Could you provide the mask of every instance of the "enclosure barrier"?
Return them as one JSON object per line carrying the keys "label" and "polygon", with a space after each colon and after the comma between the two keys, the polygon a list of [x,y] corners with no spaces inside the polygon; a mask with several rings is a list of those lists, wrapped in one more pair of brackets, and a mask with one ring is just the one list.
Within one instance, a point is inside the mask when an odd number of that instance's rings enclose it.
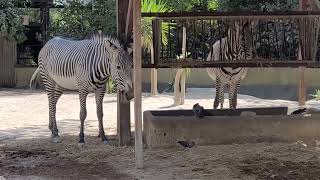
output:
{"label": "enclosure barrier", "polygon": [[[316,68],[320,67],[318,52],[318,43],[320,11],[293,11],[291,12],[250,12],[244,13],[228,12],[182,12],[160,13],[142,13],[143,18],[152,18],[153,44],[153,52],[144,52],[144,58],[143,68],[189,68],[226,67],[289,67],[294,68],[299,67]],[[250,59],[232,59],[225,58],[219,61],[206,61],[208,55],[211,50],[214,43],[222,38],[227,37],[237,39],[240,44],[239,34],[245,33],[239,29],[246,23],[249,24],[251,37],[248,38],[252,44],[254,57]],[[186,47],[182,46],[184,39],[186,42]],[[220,45],[220,58],[222,55],[222,50]],[[183,47],[187,50],[182,51]]]}

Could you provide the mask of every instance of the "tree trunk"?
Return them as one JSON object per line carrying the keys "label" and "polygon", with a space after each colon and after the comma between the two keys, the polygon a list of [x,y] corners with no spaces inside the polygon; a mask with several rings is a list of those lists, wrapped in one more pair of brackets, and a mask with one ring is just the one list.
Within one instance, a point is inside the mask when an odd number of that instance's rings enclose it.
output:
{"label": "tree trunk", "polygon": [[[156,95],[158,94],[157,83],[157,69],[153,68],[152,70],[151,68],[151,77],[150,81],[151,85],[151,95]],[[151,63],[154,63],[154,52],[153,43],[151,43],[151,49],[150,47],[151,57]]]}

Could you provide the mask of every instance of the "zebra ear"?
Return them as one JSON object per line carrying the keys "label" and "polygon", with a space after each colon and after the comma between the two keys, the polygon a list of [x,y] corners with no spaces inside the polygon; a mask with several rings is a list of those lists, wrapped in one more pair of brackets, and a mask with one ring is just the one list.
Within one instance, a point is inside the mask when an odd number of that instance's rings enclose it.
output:
{"label": "zebra ear", "polygon": [[133,52],[133,47],[132,49],[133,44],[131,42],[128,48],[127,49],[127,53],[128,51],[129,55]]}
{"label": "zebra ear", "polygon": [[108,40],[107,39],[108,45],[113,52],[119,51],[118,50],[118,49],[113,43]]}

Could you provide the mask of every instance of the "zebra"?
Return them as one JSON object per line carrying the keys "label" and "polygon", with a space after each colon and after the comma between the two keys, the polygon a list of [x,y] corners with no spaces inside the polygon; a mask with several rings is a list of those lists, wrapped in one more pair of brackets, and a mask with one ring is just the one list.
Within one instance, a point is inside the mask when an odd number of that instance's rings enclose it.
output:
{"label": "zebra", "polygon": [[129,54],[127,48],[121,45],[120,40],[100,33],[96,33],[85,39],[81,40],[71,40],[60,37],[55,37],[48,41],[41,50],[38,57],[39,66],[34,73],[30,81],[30,88],[34,88],[36,84],[36,80],[39,75],[41,76],[47,93],[49,105],[49,128],[51,131],[51,138],[52,142],[57,143],[61,141],[58,131],[56,120],[56,105],[58,100],[65,90],[77,90],[79,94],[80,106],[80,122],[79,145],[84,145],[84,122],[87,116],[86,103],[87,93],[94,92],[95,96],[97,112],[96,110],[99,126],[99,136],[104,143],[108,143],[103,126],[103,100],[106,90],[106,83],[109,77],[114,80],[119,90],[123,95],[120,101],[127,102],[133,98],[133,85],[132,74],[133,62],[132,58]]}
{"label": "zebra", "polygon": [[[208,55],[206,61],[233,60],[238,60],[251,59],[253,56],[253,44],[251,26],[252,28],[253,23],[245,22],[240,23],[236,21],[233,25],[233,28],[228,29],[228,35],[220,40],[216,41],[213,45],[211,51]],[[224,91],[225,85],[229,87],[229,109],[235,109],[237,105],[237,93],[240,86],[240,81],[245,78],[247,72],[247,68],[240,67],[236,68],[228,68],[220,67],[218,68],[206,68],[208,74],[211,79],[215,80],[216,94],[214,101],[213,108],[216,110],[220,103],[220,108],[223,109],[224,97]]]}

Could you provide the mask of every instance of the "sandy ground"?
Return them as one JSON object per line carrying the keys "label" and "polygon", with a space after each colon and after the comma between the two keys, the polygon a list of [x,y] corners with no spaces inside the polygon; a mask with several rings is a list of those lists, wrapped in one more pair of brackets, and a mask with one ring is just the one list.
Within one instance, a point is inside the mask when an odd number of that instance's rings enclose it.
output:
{"label": "sandy ground", "polygon": [[[86,148],[79,148],[77,145],[79,129],[79,102],[77,93],[67,93],[59,100],[57,108],[57,119],[58,127],[63,138],[63,143],[53,144],[49,142],[47,97],[43,91],[32,92],[28,90],[6,89],[0,89],[0,176],[4,176],[9,179],[70,179],[71,175],[75,179],[320,179],[320,152],[316,142],[308,142],[307,145],[300,143],[251,144],[206,146],[197,146],[191,149],[173,149],[145,150],[145,170],[135,170],[134,157],[134,147],[117,147],[116,141],[112,135],[116,133],[116,95],[106,95],[104,102],[104,121],[106,133],[112,140],[109,145],[103,145],[97,137],[98,127],[96,118],[94,96],[90,94],[87,101],[88,113],[85,128],[87,143]],[[191,109],[194,103],[198,103],[206,108],[211,108],[215,89],[188,89],[185,105],[172,108],[173,101],[172,94],[163,94],[151,97],[147,94],[143,94],[143,110],[184,109]],[[280,100],[267,100],[239,94],[238,107],[289,106],[289,112],[297,108],[297,102]],[[320,102],[312,100],[307,102],[307,106],[319,108]],[[226,98],[224,107],[228,107],[228,102]]]}
{"label": "sandy ground", "polygon": [[[48,102],[46,93],[41,91],[33,92],[29,90],[17,89],[0,89],[0,140],[11,139],[17,139],[49,137],[50,133],[48,129]],[[143,111],[148,110],[181,109],[191,109],[194,104],[198,103],[206,108],[213,108],[213,98],[215,93],[215,89],[199,88],[187,89],[186,100],[183,106],[172,107],[173,101],[172,93],[163,94],[151,97],[149,94],[143,94]],[[67,92],[59,100],[57,107],[57,121],[59,132],[63,135],[77,135],[79,132],[79,111],[80,107],[79,103],[78,94]],[[238,107],[259,107],[282,106],[289,106],[289,112],[298,107],[297,102],[293,101],[279,100],[271,100],[261,99],[246,95],[238,95]],[[116,134],[117,115],[116,94],[107,94],[104,99],[104,125],[106,134],[111,135]],[[87,101],[87,110],[88,114],[85,123],[85,135],[98,135],[98,121],[97,123],[94,95],[90,94]],[[307,102],[307,106],[311,106],[316,108],[320,108],[320,102],[312,100]],[[132,127],[134,126],[133,111],[132,109],[131,116]],[[226,96],[224,107],[228,107],[227,93]],[[133,101],[131,105],[133,110]]]}

